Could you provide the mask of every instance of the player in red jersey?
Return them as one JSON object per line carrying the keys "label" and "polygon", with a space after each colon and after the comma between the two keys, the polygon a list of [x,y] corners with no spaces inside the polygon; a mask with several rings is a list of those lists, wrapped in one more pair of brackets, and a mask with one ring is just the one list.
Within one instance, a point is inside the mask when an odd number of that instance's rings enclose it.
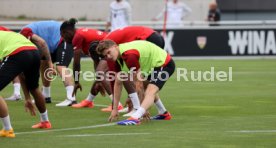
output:
{"label": "player in red jersey", "polygon": [[[108,71],[103,69],[108,67],[104,65],[107,65],[105,60],[100,60],[102,59],[98,56],[93,55],[95,54],[89,52],[89,48],[91,43],[93,42],[102,40],[106,35],[106,33],[95,29],[83,28],[75,29],[75,25],[77,21],[76,19],[70,19],[70,20],[63,22],[60,29],[61,29],[61,35],[66,41],[67,42],[72,43],[74,48],[74,60],[73,69],[75,81],[75,84],[74,93],[76,93],[77,89],[82,89],[82,87],[80,83],[79,82],[80,62],[81,54],[82,53],[86,55],[90,55],[94,62],[94,67],[96,72],[99,71]],[[105,90],[112,100],[112,94],[109,82],[108,82],[104,80],[102,81],[96,81],[93,85],[89,94],[86,99],[81,102],[77,104],[71,106],[75,108],[87,107],[91,108],[94,106],[93,101],[97,94],[100,92],[104,94]],[[121,109],[123,108],[121,104]]]}
{"label": "player in red jersey", "polygon": [[[164,47],[164,41],[163,37],[152,29],[148,27],[142,26],[129,26],[119,29],[115,30],[106,35],[107,36],[103,39],[106,40],[112,40],[116,42],[118,44],[129,42],[136,40],[146,40],[155,44],[161,48],[163,49]],[[127,111],[131,112],[123,116],[129,116],[133,113],[135,109],[138,109],[140,105],[139,98],[143,99],[141,98],[144,98],[142,96],[138,97],[133,84],[131,84],[133,83],[128,81],[124,81],[124,86],[128,93],[128,95],[131,101],[127,101],[127,102],[131,102],[133,103]],[[116,64],[112,62],[108,61],[109,71],[113,71],[114,67]],[[112,106],[107,107],[109,108],[102,109],[102,111],[112,111]],[[96,50],[97,44],[96,46],[95,44],[94,49],[90,49],[92,52]],[[155,102],[159,104],[163,102]],[[133,106],[134,110],[131,110]],[[123,113],[123,110],[119,111]],[[92,45],[91,48],[93,48]],[[114,82],[110,83],[113,84],[113,83]]]}
{"label": "player in red jersey", "polygon": [[130,42],[136,40],[146,40],[155,44],[161,48],[163,49],[165,44],[163,37],[158,33],[151,28],[143,26],[128,26],[123,28],[115,30],[106,35],[107,36],[103,39],[105,40],[110,39],[108,40],[113,40],[115,43],[120,44]]}
{"label": "player in red jersey", "polygon": [[[14,78],[13,83],[14,90],[13,95],[7,98],[3,98],[6,100],[17,101],[21,99],[20,90],[21,86],[20,81],[18,76]],[[0,31],[11,31],[11,30],[3,26],[0,26]]]}
{"label": "player in red jersey", "polygon": [[[151,28],[143,26],[126,26],[128,27],[121,28],[113,31],[108,34],[107,35],[104,39],[105,40],[113,40],[115,43],[120,44],[130,42],[136,40],[146,40],[155,44],[161,48],[163,49],[165,44],[163,37],[158,33]],[[133,104],[133,108],[136,109],[138,109],[140,104],[138,102],[137,104],[137,99],[139,100],[133,84],[131,83],[133,82],[125,81],[124,82],[124,86],[128,93],[131,100],[126,102],[132,102]],[[133,112],[132,110],[132,106],[130,103],[129,105],[131,106],[128,111],[130,111],[130,113],[128,114],[123,115],[125,116],[129,116]],[[114,63],[110,62],[108,62],[110,70],[113,69]],[[109,111],[113,110],[112,109],[111,105],[110,107],[109,105]],[[143,99],[142,98],[141,95],[139,98]]]}

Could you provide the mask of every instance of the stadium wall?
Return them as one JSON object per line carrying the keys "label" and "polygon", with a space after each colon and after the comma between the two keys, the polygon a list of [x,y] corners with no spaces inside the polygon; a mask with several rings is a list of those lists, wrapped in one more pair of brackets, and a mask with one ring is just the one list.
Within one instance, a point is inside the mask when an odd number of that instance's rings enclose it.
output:
{"label": "stadium wall", "polygon": [[219,27],[201,28],[197,28],[174,30],[168,30],[165,38],[166,44],[165,48],[171,55],[178,56],[276,56],[276,27],[252,27],[246,26],[248,27]]}
{"label": "stadium wall", "polygon": [[[109,3],[114,0],[1,0],[0,11],[0,15],[4,16],[15,17],[28,17],[48,19],[66,19],[74,17],[84,20],[105,21],[108,15],[109,9]],[[163,8],[165,0],[129,0],[129,1],[133,8],[132,16],[134,21],[149,21],[159,13]],[[185,0],[184,2],[191,7],[193,11],[185,20],[203,20],[206,18],[208,10],[208,3],[213,0]]]}

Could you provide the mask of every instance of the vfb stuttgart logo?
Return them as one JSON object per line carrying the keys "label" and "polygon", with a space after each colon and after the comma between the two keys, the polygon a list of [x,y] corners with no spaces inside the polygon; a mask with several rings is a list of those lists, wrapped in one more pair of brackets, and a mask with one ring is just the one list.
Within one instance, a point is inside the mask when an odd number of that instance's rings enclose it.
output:
{"label": "vfb stuttgart logo", "polygon": [[198,36],[197,39],[197,44],[200,49],[204,49],[207,43],[207,37],[205,36]]}

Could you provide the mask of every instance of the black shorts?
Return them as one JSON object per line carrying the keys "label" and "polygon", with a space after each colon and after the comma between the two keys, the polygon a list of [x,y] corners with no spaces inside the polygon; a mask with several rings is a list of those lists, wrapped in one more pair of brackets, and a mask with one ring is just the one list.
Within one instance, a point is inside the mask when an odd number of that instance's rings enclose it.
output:
{"label": "black shorts", "polygon": [[53,63],[57,63],[55,64],[59,66],[64,66],[68,67],[73,57],[74,53],[72,44],[67,43],[63,41],[58,45],[58,46],[54,53],[51,53],[51,58]]}
{"label": "black shorts", "polygon": [[155,85],[159,88],[160,91],[164,85],[171,75],[174,73],[175,69],[175,64],[172,58],[167,65],[163,67],[157,67],[153,69],[155,70],[151,73],[152,74],[148,76],[148,80],[150,84],[154,84]]}
{"label": "black shorts", "polygon": [[155,32],[151,34],[146,40],[152,43],[153,43],[163,49],[164,49],[165,43],[164,38],[161,36],[162,35],[156,32]]}
{"label": "black shorts", "polygon": [[38,50],[25,50],[11,56],[5,57],[0,66],[0,91],[6,87],[16,76],[23,72],[28,90],[32,90],[38,88],[39,84],[39,76],[40,60],[40,56]]}

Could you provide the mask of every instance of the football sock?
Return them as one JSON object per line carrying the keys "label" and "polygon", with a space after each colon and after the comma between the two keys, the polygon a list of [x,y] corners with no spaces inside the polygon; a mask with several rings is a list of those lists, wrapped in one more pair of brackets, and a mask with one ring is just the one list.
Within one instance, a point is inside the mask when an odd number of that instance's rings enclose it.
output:
{"label": "football sock", "polygon": [[138,110],[131,115],[132,118],[139,119],[145,114],[146,110],[144,108],[140,107],[139,106]]}
{"label": "football sock", "polygon": [[20,87],[21,87],[20,83],[15,83],[13,84],[14,88],[14,95],[20,95]]}
{"label": "football sock", "polygon": [[41,120],[42,122],[47,121],[49,121],[48,116],[47,109],[44,113],[40,113]]}
{"label": "football sock", "polygon": [[51,97],[50,96],[50,87],[44,87],[43,85],[42,89],[42,93],[45,98]]}
{"label": "football sock", "polygon": [[67,99],[74,101],[76,100],[75,96],[72,97],[73,89],[74,91],[74,86],[67,86],[66,89],[67,95]]}
{"label": "football sock", "polygon": [[133,107],[134,109],[138,109],[140,106],[140,101],[138,96],[136,92],[135,93],[129,94],[129,96],[133,105]]}
{"label": "football sock", "polygon": [[159,114],[164,114],[166,111],[166,109],[163,104],[160,98],[155,102],[155,104]]}
{"label": "football sock", "polygon": [[87,100],[92,102],[96,96],[95,96],[90,93],[89,93],[86,99]]}
{"label": "football sock", "polygon": [[1,118],[3,126],[4,131],[5,130],[9,130],[12,129],[11,122],[10,124],[10,119],[9,115],[3,118]]}

